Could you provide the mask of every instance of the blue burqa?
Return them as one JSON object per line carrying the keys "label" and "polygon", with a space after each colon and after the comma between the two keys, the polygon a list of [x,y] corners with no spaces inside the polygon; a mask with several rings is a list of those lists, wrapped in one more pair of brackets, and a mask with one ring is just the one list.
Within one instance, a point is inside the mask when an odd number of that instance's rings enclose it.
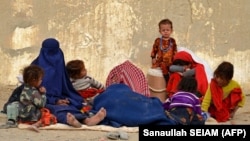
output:
{"label": "blue burqa", "polygon": [[128,86],[124,84],[112,84],[102,93],[97,96],[94,100],[93,107],[92,111],[99,111],[97,110],[104,106],[107,111],[107,117],[99,124],[109,125],[114,127],[127,126],[131,127],[143,125],[175,125],[175,123],[166,116],[164,109],[161,102],[158,98],[144,96],[135,92]]}
{"label": "blue burqa", "polygon": [[[99,124],[114,126],[112,127],[128,126],[130,127],[142,125],[167,125],[174,124],[171,120],[166,117],[162,104],[159,99],[155,98],[149,98],[133,91],[132,91],[130,87],[124,84],[113,84],[108,87],[104,92],[100,94],[95,98],[93,107],[92,112],[95,113],[103,106],[107,111],[107,117]],[[58,41],[52,38],[49,38],[43,41],[39,56],[31,63],[38,65],[44,69],[45,73],[42,84],[46,89],[47,101],[46,107],[56,116],[59,123],[67,124],[66,116],[67,112],[72,113],[80,122],[88,116],[79,112],[82,107],[83,99],[77,92],[73,87],[69,79],[65,66],[64,55],[59,45]],[[56,105],[57,100],[66,98],[69,99],[70,103],[68,106]]]}
{"label": "blue burqa", "polygon": [[[82,107],[83,99],[77,92],[73,87],[69,79],[65,66],[64,55],[57,40],[52,38],[47,38],[49,39],[44,40],[41,48],[39,56],[31,63],[37,65],[43,68],[45,72],[45,74],[41,85],[45,87],[47,91],[46,90],[47,101],[46,108],[50,109],[51,112],[56,116],[59,123],[67,123],[66,116],[67,112],[69,112],[73,114],[80,121],[81,121],[87,117],[79,111]],[[67,98],[70,102],[71,103],[67,106],[61,105],[56,105],[57,100],[61,99],[65,99]]]}

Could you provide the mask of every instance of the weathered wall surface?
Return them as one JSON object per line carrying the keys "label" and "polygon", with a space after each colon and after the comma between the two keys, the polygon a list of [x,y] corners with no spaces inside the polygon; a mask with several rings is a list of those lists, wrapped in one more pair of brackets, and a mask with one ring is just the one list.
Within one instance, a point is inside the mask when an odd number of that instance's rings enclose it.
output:
{"label": "weathered wall surface", "polygon": [[83,59],[86,63],[89,74],[104,83],[109,71],[115,66],[128,59],[132,61],[146,73],[150,66],[150,52],[154,39],[159,36],[157,23],[164,18],[168,18],[172,20],[174,25],[174,32],[173,36],[176,40],[178,45],[192,50],[201,58],[205,59],[213,70],[223,60],[232,62],[235,66],[235,72],[234,79],[238,80],[243,87],[244,92],[249,94],[250,86],[250,64],[250,50],[249,46],[250,42],[250,0],[157,0],[153,1],[149,0],[62,0],[1,0],[0,11],[1,20],[0,27],[0,58],[1,62],[0,69],[0,84],[16,84],[16,77],[22,67],[29,64],[38,54],[43,40],[48,37],[52,37],[57,38],[60,42],[65,55],[65,62],[74,59]]}

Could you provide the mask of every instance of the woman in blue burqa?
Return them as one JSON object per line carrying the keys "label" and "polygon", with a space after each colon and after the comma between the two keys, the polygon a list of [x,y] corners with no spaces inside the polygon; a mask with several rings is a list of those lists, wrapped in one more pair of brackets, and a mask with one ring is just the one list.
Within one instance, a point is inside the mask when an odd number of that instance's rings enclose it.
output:
{"label": "woman in blue burqa", "polygon": [[134,126],[154,124],[155,125],[168,125],[173,123],[165,114],[165,112],[161,102],[158,98],[150,98],[133,91],[130,87],[124,84],[120,83],[111,85],[101,94],[96,97],[93,104],[93,108],[91,112],[95,114],[89,118],[87,114],[83,114],[80,110],[82,109],[83,105],[83,99],[76,91],[73,87],[69,79],[68,75],[66,71],[64,57],[62,50],[61,51],[59,43],[56,39],[50,38],[43,41],[39,56],[31,63],[41,66],[45,71],[45,75],[42,84],[47,90],[47,102],[46,106],[57,118],[59,123],[65,123],[71,125],[75,127],[79,127],[79,123],[84,123],[87,125],[94,125],[98,124],[109,125],[114,127],[127,126]]}
{"label": "woman in blue burqa", "polygon": [[71,83],[67,74],[65,66],[64,55],[57,40],[52,38],[45,39],[42,44],[42,47],[38,56],[31,64],[35,64],[38,65],[44,69],[45,73],[44,77],[42,81],[42,85],[46,88],[47,92],[46,93],[47,99],[46,106],[57,118],[58,122],[70,125],[74,127],[81,127],[81,124],[91,125],[95,125],[102,121],[106,115],[106,111],[103,107],[99,108],[95,115],[90,117],[86,113],[82,113],[81,110],[83,106],[83,99],[77,92],[73,87]]}
{"label": "woman in blue burqa", "polygon": [[[44,77],[42,81],[42,86],[46,87],[47,102],[46,106],[57,118],[58,122],[70,125],[74,127],[81,127],[81,124],[92,125],[100,124],[107,125],[115,127],[119,127],[124,126],[133,127],[143,125],[171,125],[175,123],[166,116],[162,103],[158,98],[147,97],[137,92],[132,90],[129,86],[121,82],[121,83],[112,84],[106,88],[106,90],[95,98],[92,109],[90,112],[94,114],[94,116],[88,116],[88,114],[80,112],[83,107],[83,99],[77,92],[73,87],[66,70],[64,58],[64,55],[57,40],[52,38],[47,38],[49,39],[44,40],[39,55],[32,63],[40,66],[44,69],[45,73]],[[126,74],[131,76],[135,76],[135,74]],[[139,82],[132,82],[135,83],[141,83]]]}

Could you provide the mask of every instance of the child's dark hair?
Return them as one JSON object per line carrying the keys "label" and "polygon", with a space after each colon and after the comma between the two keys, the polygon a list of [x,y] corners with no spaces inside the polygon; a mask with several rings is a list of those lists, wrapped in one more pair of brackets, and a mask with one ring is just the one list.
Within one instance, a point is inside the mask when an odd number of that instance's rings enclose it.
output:
{"label": "child's dark hair", "polygon": [[180,59],[177,59],[173,61],[173,65],[178,65],[182,66],[189,65],[191,63]]}
{"label": "child's dark hair", "polygon": [[228,81],[232,79],[233,77],[234,72],[234,68],[233,64],[232,64],[229,62],[223,61],[216,69],[214,72],[214,77],[218,77],[222,79],[224,79]]}
{"label": "child's dark hair", "polygon": [[85,66],[83,61],[81,60],[79,60],[75,59],[77,60],[72,60],[67,63],[66,65],[66,69],[69,75],[69,77],[73,78],[74,79],[79,78],[81,74],[82,69],[85,69]]}
{"label": "child's dark hair", "polygon": [[158,23],[159,29],[161,25],[165,24],[169,24],[171,27],[172,30],[173,28],[172,21],[168,19],[164,19],[162,20]]}
{"label": "child's dark hair", "polygon": [[182,78],[177,87],[178,91],[183,91],[192,93],[196,93],[197,91],[197,81],[194,77],[190,76],[185,76],[187,77],[182,77]]}
{"label": "child's dark hair", "polygon": [[31,85],[35,82],[33,81],[38,81],[40,78],[44,76],[44,70],[40,67],[36,65],[32,65],[34,64],[30,65],[24,68],[23,71],[23,79],[24,83],[26,83]]}

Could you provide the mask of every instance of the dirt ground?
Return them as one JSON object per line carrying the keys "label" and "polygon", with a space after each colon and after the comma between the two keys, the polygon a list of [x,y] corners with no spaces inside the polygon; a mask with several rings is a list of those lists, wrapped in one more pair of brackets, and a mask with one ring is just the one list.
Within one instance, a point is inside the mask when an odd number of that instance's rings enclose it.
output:
{"label": "dirt ground", "polygon": [[[108,132],[104,131],[100,131],[80,130],[41,130],[40,133],[37,133],[29,130],[16,128],[12,128],[8,129],[0,129],[0,139],[4,141],[81,141],[79,140],[86,141],[111,141],[106,136]],[[224,124],[239,124],[250,125],[250,95],[247,95],[247,99],[245,107],[242,108],[236,113],[235,118],[231,121]],[[0,86],[1,91],[0,98],[0,108],[2,111],[3,104],[8,100],[9,96],[15,87],[16,86]],[[128,133],[129,137],[129,141],[138,141],[139,137],[138,133]],[[0,114],[0,124],[4,124],[6,121],[6,115],[4,114]]]}

